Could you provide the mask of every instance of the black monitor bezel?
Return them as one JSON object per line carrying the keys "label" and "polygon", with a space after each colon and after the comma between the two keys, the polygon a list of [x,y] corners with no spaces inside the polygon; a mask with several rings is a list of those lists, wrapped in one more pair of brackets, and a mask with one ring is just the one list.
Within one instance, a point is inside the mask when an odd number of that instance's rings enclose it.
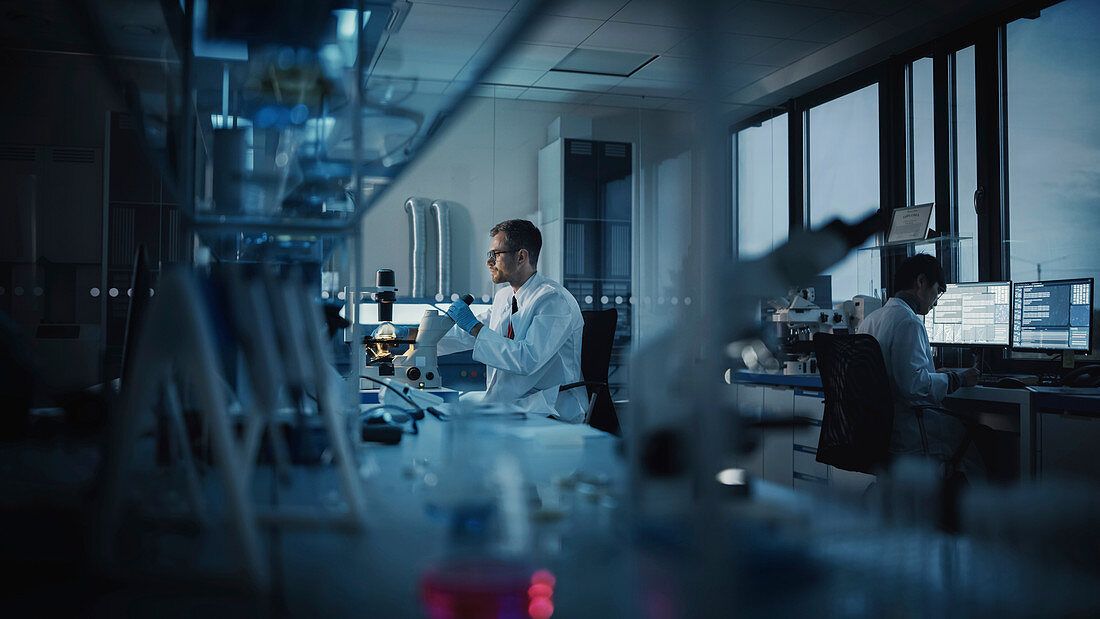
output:
{"label": "black monitor bezel", "polygon": [[[983,282],[952,282],[947,284],[947,286],[967,286],[1007,284],[1009,287],[1010,297],[1009,310],[1010,314],[1009,321],[1009,340],[1007,344],[973,343],[956,343],[934,342],[929,335],[929,344],[933,346],[945,347],[950,346],[965,348],[994,348],[1007,349],[1011,348],[1013,339],[1012,334],[1013,307],[1011,298],[1014,293],[1013,282],[1008,280],[1003,281]],[[922,319],[922,325],[927,317],[926,314]],[[927,325],[925,325],[926,329],[927,336]]]}
{"label": "black monitor bezel", "polygon": [[1093,325],[1092,316],[1095,293],[1095,280],[1091,277],[1084,278],[1070,278],[1055,280],[1045,280],[1022,282],[1012,282],[1012,294],[1013,306],[1010,318],[1015,319],[1015,298],[1016,286],[1057,284],[1089,282],[1089,344],[1087,349],[1057,348],[1026,348],[1017,346],[1014,340],[1014,323],[1012,327],[1010,337],[1013,342],[1011,352],[1033,352],[1050,354],[1060,352],[1071,351],[1077,354],[1088,354],[1092,352]]}

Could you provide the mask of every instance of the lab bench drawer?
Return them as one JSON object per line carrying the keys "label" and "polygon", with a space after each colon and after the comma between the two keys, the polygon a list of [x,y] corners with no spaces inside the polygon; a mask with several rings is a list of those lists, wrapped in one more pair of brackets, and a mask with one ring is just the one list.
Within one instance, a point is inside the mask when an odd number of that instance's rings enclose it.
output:
{"label": "lab bench drawer", "polygon": [[793,411],[796,416],[804,417],[817,420],[823,420],[824,404],[823,394],[819,392],[795,390],[793,398]]}
{"label": "lab bench drawer", "polygon": [[758,420],[762,417],[764,406],[764,390],[762,387],[746,385],[736,385],[735,383],[734,388],[736,393],[737,403],[737,411],[741,416],[750,418],[754,420]]}
{"label": "lab bench drawer", "polygon": [[867,474],[840,469],[830,466],[828,475],[830,489],[838,494],[854,498],[861,498],[868,488],[876,480],[875,476]]}
{"label": "lab bench drawer", "polygon": [[792,486],[797,490],[801,490],[811,492],[823,492],[829,489],[829,482],[828,478],[798,472],[793,473]]}
{"label": "lab bench drawer", "polygon": [[792,454],[792,465],[793,473],[809,475],[826,479],[828,478],[828,466],[822,463],[816,461],[816,448],[811,448],[799,445],[795,445]]}
{"label": "lab bench drawer", "polygon": [[811,424],[803,428],[796,428],[793,432],[793,445],[800,445],[814,449],[816,451],[819,442],[821,427],[821,421],[810,418],[799,416],[800,419],[807,421]]}

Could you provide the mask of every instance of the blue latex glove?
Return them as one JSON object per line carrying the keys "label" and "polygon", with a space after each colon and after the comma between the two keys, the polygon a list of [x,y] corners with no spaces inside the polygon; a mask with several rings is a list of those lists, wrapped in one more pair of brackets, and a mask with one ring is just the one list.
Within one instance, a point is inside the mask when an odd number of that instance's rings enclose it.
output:
{"label": "blue latex glove", "polygon": [[460,299],[451,304],[446,313],[451,317],[460,328],[471,333],[474,328],[479,322],[471,310],[469,305]]}

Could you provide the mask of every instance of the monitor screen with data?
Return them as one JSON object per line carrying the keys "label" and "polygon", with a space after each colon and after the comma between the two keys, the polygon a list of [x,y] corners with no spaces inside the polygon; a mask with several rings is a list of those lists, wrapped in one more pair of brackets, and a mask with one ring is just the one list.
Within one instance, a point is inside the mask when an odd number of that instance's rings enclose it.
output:
{"label": "monitor screen with data", "polygon": [[1093,280],[1089,278],[1038,282],[1015,283],[1013,287],[1013,350],[1070,350],[1087,353],[1090,348],[1091,315],[1093,292]]}
{"label": "monitor screen with data", "polygon": [[935,306],[925,317],[925,325],[931,344],[970,346],[1009,346],[1011,342],[1011,297],[1012,287],[1010,282],[994,282],[990,283],[973,283],[949,284]]}

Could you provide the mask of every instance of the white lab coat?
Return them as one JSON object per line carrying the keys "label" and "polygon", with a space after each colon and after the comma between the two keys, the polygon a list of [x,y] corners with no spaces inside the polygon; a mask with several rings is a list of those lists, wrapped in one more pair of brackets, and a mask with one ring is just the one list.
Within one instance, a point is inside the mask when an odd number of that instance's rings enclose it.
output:
{"label": "white lab coat", "polygon": [[[438,354],[443,355],[473,349],[473,359],[487,366],[486,389],[480,401],[507,403],[524,412],[549,415],[574,423],[582,423],[587,401],[587,389],[579,387],[559,393],[559,386],[582,380],[581,351],[583,320],[576,298],[559,284],[536,272],[515,294],[519,310],[514,316],[511,312],[513,289],[507,285],[497,291],[490,310],[477,317],[484,325],[476,339],[456,326],[438,342]],[[506,337],[510,323],[514,328],[514,340]]]}
{"label": "white lab coat", "polygon": [[[909,305],[897,297],[892,297],[879,309],[868,315],[859,327],[859,332],[869,334],[876,338],[881,347],[894,400],[895,414],[890,449],[891,453],[919,455],[923,453],[918,422],[912,407],[939,407],[949,391],[950,381],[948,374],[937,372],[934,365],[931,348],[922,317],[917,315]],[[966,429],[960,421],[946,414],[928,410],[924,414],[930,456],[942,460],[950,458],[963,439]],[[971,471],[982,468],[979,460],[968,455],[960,468]]]}

